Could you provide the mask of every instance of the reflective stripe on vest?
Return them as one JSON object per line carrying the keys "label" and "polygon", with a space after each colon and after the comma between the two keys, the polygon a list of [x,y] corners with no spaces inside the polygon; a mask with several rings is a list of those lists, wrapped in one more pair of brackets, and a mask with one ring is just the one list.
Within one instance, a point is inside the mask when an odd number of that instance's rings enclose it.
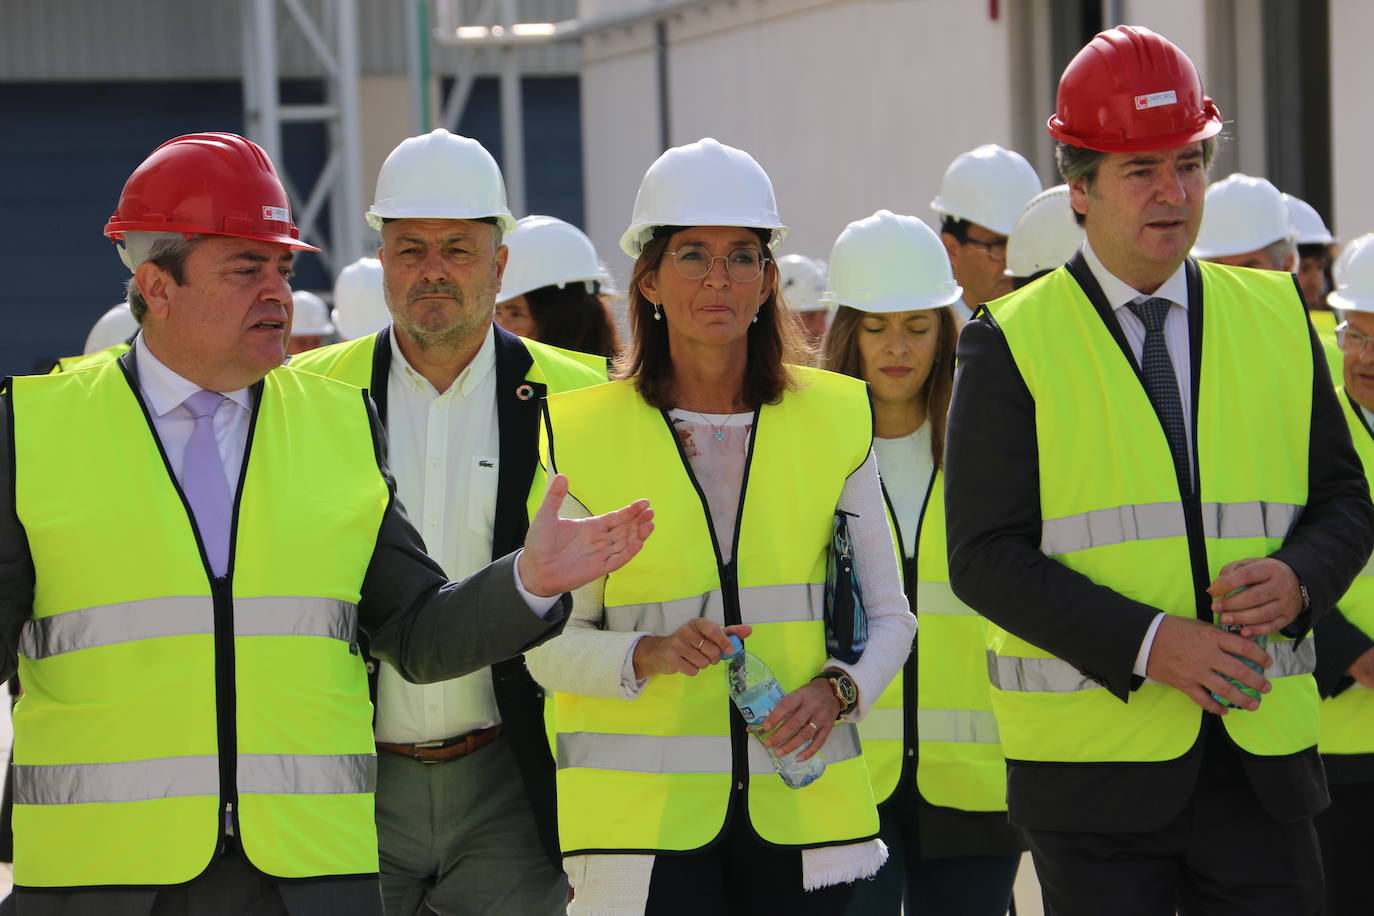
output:
{"label": "reflective stripe on vest", "polygon": [[[675,735],[665,736],[576,732],[557,735],[557,768],[579,767],[613,771],[662,774],[731,773],[731,740],[728,735],[710,736]],[[861,752],[857,729],[851,724],[837,723],[827,739],[821,754],[828,765],[859,757]],[[747,745],[750,774],[756,776],[776,773],[770,758],[761,742],[750,740]]]}
{"label": "reflective stripe on vest", "polygon": [[[1321,707],[1319,751],[1324,755],[1374,754],[1374,691],[1356,681],[1335,696],[1323,699]],[[1339,613],[1368,636],[1374,637],[1374,557],[1371,558],[1336,605]],[[1338,396],[1357,452],[1361,460],[1366,478],[1374,484],[1374,440],[1358,407],[1344,390],[1337,390]]]}
{"label": "reflective stripe on vest", "polygon": [[378,870],[372,773],[374,748],[365,670],[353,647],[361,586],[391,494],[379,469],[366,402],[356,388],[287,368],[272,371],[252,392],[253,408],[236,506],[231,567],[215,581],[201,559],[195,528],[132,380],[119,362],[74,372],[15,380],[13,390],[16,511],[25,529],[35,569],[33,616],[21,632],[19,666],[27,690],[15,708],[15,884],[36,887],[180,884],[200,875],[216,853],[228,802],[233,802],[233,828],[251,864],[265,874],[285,878],[375,874]]}
{"label": "reflective stripe on vest", "polygon": [[[205,755],[113,763],[41,765],[17,765],[13,766],[15,805],[36,805],[104,804],[190,796],[218,796],[220,787],[218,756]],[[315,794],[370,793],[375,789],[376,755],[238,755],[237,762],[239,792],[262,794]]]}
{"label": "reflective stripe on vest", "polygon": [[[209,597],[182,596],[157,598],[86,608],[26,622],[21,633],[18,651],[31,661],[75,651],[140,640],[214,632],[213,603]],[[357,633],[357,605],[329,598],[297,598],[261,597],[237,599],[234,603],[235,636],[316,636],[352,643]]]}
{"label": "reflective stripe on vest", "polygon": [[[1187,537],[1183,506],[1181,502],[1164,502],[1145,505],[1127,505],[1043,520],[1041,549],[1048,557],[1139,540]],[[1209,538],[1284,538],[1301,513],[1302,506],[1275,503],[1249,502],[1232,504],[1204,503],[1202,509],[1204,535]]]}
{"label": "reflective stripe on vest", "polygon": [[[1202,589],[1231,561],[1274,554],[1298,519],[1307,499],[1313,372],[1311,337],[1303,306],[1288,275],[1189,261],[1191,310],[1202,310],[1191,342],[1202,354],[1194,376],[1197,504],[1182,501],[1167,440],[1131,358],[1076,278],[1080,260],[988,305],[1035,406],[1043,553],[1095,583],[1169,614],[1197,620]],[[1122,701],[1083,674],[1009,631],[990,624],[987,645],[994,654],[992,697],[1008,759],[1056,763],[1153,762],[1176,759],[1194,745],[1203,715],[1183,692],[1148,680]],[[1242,750],[1261,756],[1291,755],[1314,745],[1318,702],[1311,667],[1312,642],[1296,647],[1276,634],[1266,648],[1279,667],[1259,710],[1227,715],[1223,727]],[[1201,543],[1190,542],[1185,506],[1196,515]],[[1258,379],[1255,364],[1272,368]]]}
{"label": "reflective stripe on vest", "polygon": [[[671,601],[605,608],[606,628],[613,630],[670,634],[693,618],[705,618],[724,625],[724,598],[718,589],[705,594]],[[762,586],[738,589],[742,616],[754,620],[781,623],[823,620],[824,583],[809,584]]]}
{"label": "reflective stripe on vest", "polygon": [[[666,416],[642,401],[631,382],[622,381],[549,397],[540,449],[545,467],[568,475],[571,495],[595,515],[643,496],[652,500],[659,523],[641,553],[605,581],[603,626],[609,631],[669,635],[693,617],[754,626],[745,646],[769,666],[785,692],[797,689],[816,675],[827,661],[821,610],[826,559],[835,509],[846,480],[868,457],[872,426],[862,382],[816,370],[794,369],[799,386],[757,413],[738,520],[734,561],[727,567],[716,553],[708,512]],[[746,777],[749,822],[764,840],[775,845],[806,847],[864,839],[877,833],[877,818],[865,763],[853,726],[836,727],[822,752],[827,764],[824,776],[802,790],[791,790],[776,776],[757,738],[733,731],[725,671],[718,665],[691,678],[669,674],[651,678],[634,702],[554,692],[560,841],[566,855],[595,851],[649,852],[694,850],[710,844],[724,829],[736,780]],[[732,774],[735,741],[747,748],[748,773]]]}
{"label": "reflective stripe on vest", "polygon": [[[1000,656],[992,650],[987,651],[988,678],[992,686],[1004,691],[1040,693],[1070,693],[1084,690],[1105,689],[1102,684],[1085,675],[1067,662],[1053,657],[1044,658]],[[1315,669],[1316,651],[1315,641],[1309,637],[1300,643],[1290,640],[1272,641],[1263,647],[1274,663],[1263,672],[1267,678],[1274,679],[1312,674]],[[1152,679],[1146,679],[1146,684],[1159,684]]]}

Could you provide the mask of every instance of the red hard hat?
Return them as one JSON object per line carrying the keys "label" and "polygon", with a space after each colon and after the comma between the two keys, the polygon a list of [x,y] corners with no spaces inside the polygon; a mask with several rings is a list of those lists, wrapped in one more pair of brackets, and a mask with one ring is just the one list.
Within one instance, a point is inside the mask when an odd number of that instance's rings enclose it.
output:
{"label": "red hard hat", "polygon": [[1050,137],[1068,144],[1109,153],[1169,149],[1213,137],[1222,130],[1221,114],[1211,98],[1203,94],[1200,79],[1192,62],[1175,44],[1148,29],[1134,26],[1120,26],[1097,34],[1068,64],[1059,83],[1055,113],[1046,124]]}
{"label": "red hard hat", "polygon": [[116,210],[107,223],[103,234],[117,241],[127,232],[158,231],[230,236],[283,244],[298,250],[316,251],[320,250],[300,241],[298,228],[291,222],[288,196],[267,153],[256,144],[235,134],[214,132],[180,136],[162,144],[130,175],[123,189]]}

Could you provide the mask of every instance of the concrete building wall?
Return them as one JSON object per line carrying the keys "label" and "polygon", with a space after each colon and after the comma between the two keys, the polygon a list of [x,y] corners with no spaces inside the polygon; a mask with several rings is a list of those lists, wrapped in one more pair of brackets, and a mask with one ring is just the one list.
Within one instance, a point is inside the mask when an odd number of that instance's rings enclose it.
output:
{"label": "concrete building wall", "polygon": [[1374,34],[1374,5],[1361,0],[1330,0],[1330,46],[1329,63],[1331,75],[1333,224],[1331,229],[1341,241],[1374,230],[1374,170],[1370,166],[1369,150],[1374,149],[1374,120],[1369,117],[1369,87],[1374,84],[1374,59],[1370,55],[1369,36]]}
{"label": "concrete building wall", "polygon": [[[667,22],[669,142],[674,146],[708,136],[751,152],[773,179],[782,218],[792,229],[784,250],[826,258],[837,234],[850,222],[883,207],[934,221],[929,207],[945,168],[955,155],[982,143],[1013,143],[1009,40],[1006,12],[993,19],[986,5],[954,0],[751,0],[745,3],[711,2],[684,11]],[[652,25],[643,24],[585,40],[582,51],[588,232],[620,278],[627,274],[630,261],[618,252],[618,237],[628,224],[638,180],[659,151],[656,64]]]}

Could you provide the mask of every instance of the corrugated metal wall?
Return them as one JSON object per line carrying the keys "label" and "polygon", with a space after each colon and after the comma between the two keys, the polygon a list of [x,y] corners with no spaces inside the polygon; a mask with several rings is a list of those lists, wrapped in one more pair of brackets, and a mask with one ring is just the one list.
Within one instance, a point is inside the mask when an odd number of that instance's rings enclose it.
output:
{"label": "corrugated metal wall", "polygon": [[[0,4],[0,81],[84,81],[113,79],[184,80],[238,78],[241,74],[241,3],[230,0],[3,0]],[[400,74],[405,72],[407,6],[400,0],[357,0],[361,61],[364,74]],[[283,4],[276,4],[282,77],[318,76],[320,65]],[[522,65],[527,74],[574,74],[579,69],[579,50],[575,43],[521,49]],[[576,16],[576,0],[517,0],[520,21],[555,22]],[[434,46],[431,65],[436,73],[454,73],[460,53],[456,48]],[[493,52],[479,53],[479,72],[495,73],[497,59]],[[303,6],[318,16],[332,0],[302,0]],[[443,0],[474,17],[477,3]]]}

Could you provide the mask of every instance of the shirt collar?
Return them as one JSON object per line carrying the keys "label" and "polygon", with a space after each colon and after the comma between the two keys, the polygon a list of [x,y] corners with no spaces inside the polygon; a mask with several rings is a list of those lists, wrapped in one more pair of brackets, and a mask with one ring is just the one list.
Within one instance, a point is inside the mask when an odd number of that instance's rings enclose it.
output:
{"label": "shirt collar", "polygon": [[471,361],[458,376],[452,385],[443,393],[438,392],[430,382],[409,363],[400,347],[394,324],[389,335],[392,352],[392,375],[400,380],[413,391],[440,398],[449,396],[466,397],[495,369],[495,339],[494,322],[489,327],[482,345]]}
{"label": "shirt collar", "polygon": [[1113,311],[1117,311],[1138,300],[1148,298],[1164,298],[1188,310],[1188,295],[1186,273],[1186,261],[1152,294],[1147,295],[1135,289],[1114,275],[1103,265],[1086,239],[1081,246],[1085,261]]}
{"label": "shirt collar", "polygon": [[[139,385],[145,400],[156,416],[162,417],[183,404],[186,399],[203,388],[199,385],[179,375],[156,357],[146,343],[141,330],[134,343],[135,356]],[[242,388],[221,394],[247,411],[252,409],[249,388]]]}

